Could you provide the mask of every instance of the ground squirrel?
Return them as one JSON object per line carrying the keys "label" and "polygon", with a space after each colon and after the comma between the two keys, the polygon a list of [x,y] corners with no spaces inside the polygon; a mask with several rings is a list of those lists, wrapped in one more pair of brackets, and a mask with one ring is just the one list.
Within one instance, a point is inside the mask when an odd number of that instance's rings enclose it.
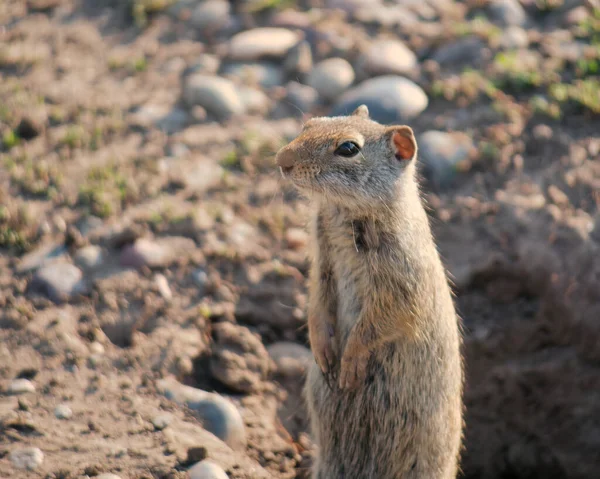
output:
{"label": "ground squirrel", "polygon": [[407,478],[430,479],[453,478],[457,474],[462,425],[462,371],[459,324],[445,272],[434,242],[415,176],[417,147],[413,132],[408,126],[384,126],[370,119],[367,107],[362,104],[351,116],[314,118],[306,122],[299,136],[277,153],[277,162],[284,176],[309,197],[313,211],[311,223],[311,261],[308,316],[309,338],[316,362],[309,371],[305,390],[315,439],[319,449],[314,471],[315,479],[390,479]]}

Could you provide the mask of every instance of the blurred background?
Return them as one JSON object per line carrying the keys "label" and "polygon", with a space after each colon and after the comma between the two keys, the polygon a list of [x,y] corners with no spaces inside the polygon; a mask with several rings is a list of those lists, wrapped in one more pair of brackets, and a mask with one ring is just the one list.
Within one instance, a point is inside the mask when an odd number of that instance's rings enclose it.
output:
{"label": "blurred background", "polygon": [[455,285],[457,307],[464,320],[466,371],[466,430],[462,477],[472,479],[597,478],[600,463],[600,3],[590,0],[239,0],[0,0],[0,477],[161,479],[202,478],[307,478],[314,453],[301,396],[304,370],[311,359],[306,333],[306,204],[274,168],[274,152],[298,133],[304,119],[316,115],[345,114],[364,102],[378,122],[411,124],[418,138],[423,188],[439,247]]}

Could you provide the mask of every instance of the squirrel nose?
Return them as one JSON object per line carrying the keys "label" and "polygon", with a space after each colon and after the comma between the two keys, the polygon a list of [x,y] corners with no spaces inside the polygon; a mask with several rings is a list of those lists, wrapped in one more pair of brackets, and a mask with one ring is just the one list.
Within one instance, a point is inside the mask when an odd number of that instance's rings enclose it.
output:
{"label": "squirrel nose", "polygon": [[289,149],[283,148],[285,149],[280,150],[276,156],[277,165],[281,167],[284,172],[288,172],[292,169],[298,158],[296,153]]}

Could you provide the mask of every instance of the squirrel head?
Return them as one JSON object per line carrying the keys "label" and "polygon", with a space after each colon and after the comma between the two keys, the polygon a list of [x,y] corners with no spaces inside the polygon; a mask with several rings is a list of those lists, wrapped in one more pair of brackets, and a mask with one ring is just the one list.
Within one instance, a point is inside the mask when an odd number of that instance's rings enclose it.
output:
{"label": "squirrel head", "polygon": [[299,136],[277,153],[276,160],[284,177],[290,179],[298,189],[309,194],[321,196],[325,199],[338,202],[349,207],[353,204],[368,207],[379,203],[392,201],[398,190],[407,182],[414,182],[415,162],[417,151],[417,145],[412,129],[405,125],[385,126],[370,119],[367,105],[360,105],[350,116],[336,117],[317,117],[306,122]]}

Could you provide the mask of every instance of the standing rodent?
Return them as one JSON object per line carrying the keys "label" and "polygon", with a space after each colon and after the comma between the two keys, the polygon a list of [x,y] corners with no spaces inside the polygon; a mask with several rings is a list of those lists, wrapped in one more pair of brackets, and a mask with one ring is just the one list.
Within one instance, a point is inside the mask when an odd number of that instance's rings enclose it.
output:
{"label": "standing rodent", "polygon": [[312,205],[309,322],[309,338],[316,362],[309,371],[305,390],[315,439],[319,449],[314,471],[315,479],[444,479],[456,477],[462,433],[462,368],[459,325],[446,275],[434,242],[415,176],[417,146],[412,130],[406,126],[384,126],[369,119],[368,108],[362,104],[351,116],[309,119],[298,137],[278,152],[277,161],[283,174],[308,196]]}

